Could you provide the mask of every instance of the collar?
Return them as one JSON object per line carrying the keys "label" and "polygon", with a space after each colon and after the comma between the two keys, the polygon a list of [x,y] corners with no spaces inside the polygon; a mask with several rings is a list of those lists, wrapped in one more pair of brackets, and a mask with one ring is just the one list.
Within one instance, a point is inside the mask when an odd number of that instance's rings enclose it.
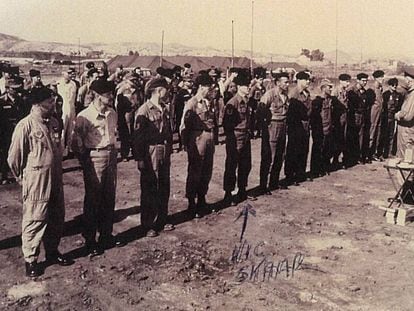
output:
{"label": "collar", "polygon": [[151,108],[155,108],[162,112],[163,110],[163,109],[162,105],[153,103],[149,98],[148,103],[150,110]]}
{"label": "collar", "polygon": [[97,119],[99,118],[97,117],[102,117],[106,118],[107,117],[109,113],[109,109],[107,109],[103,112],[98,111],[98,110],[93,103],[89,106],[93,106],[91,108],[91,112],[94,118]]}

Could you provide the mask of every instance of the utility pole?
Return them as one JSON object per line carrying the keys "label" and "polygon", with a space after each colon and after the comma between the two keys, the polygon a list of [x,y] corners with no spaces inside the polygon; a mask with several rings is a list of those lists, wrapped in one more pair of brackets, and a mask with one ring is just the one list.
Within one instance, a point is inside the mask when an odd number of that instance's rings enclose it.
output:
{"label": "utility pole", "polygon": [[80,37],[78,37],[78,75],[80,76],[81,65],[80,62]]}
{"label": "utility pole", "polygon": [[253,38],[254,22],[253,24],[254,16],[254,1],[252,1],[252,7],[251,24],[251,51],[250,64],[250,68],[252,75],[253,73]]}
{"label": "utility pole", "polygon": [[232,20],[232,50],[231,65],[232,69],[234,66],[234,20]]}
{"label": "utility pole", "polygon": [[338,0],[336,0],[336,37],[335,41],[336,39],[335,60],[335,69],[334,74],[335,78],[337,77],[337,73],[338,59]]}
{"label": "utility pole", "polygon": [[162,34],[161,47],[160,63],[160,67],[162,67],[163,57],[163,53],[164,37],[164,30],[162,30]]}

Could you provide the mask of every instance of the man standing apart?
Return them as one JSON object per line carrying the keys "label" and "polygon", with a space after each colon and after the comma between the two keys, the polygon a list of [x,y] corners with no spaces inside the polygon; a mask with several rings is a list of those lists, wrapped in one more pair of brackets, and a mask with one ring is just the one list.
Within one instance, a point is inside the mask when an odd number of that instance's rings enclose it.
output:
{"label": "man standing apart", "polygon": [[[286,144],[286,118],[288,107],[288,99],[289,75],[286,73],[278,73],[275,75],[276,83],[276,87],[269,90],[261,97],[257,112],[257,121],[261,126],[262,137],[261,152],[260,177],[260,189],[261,193],[271,195],[269,188],[279,189],[279,178],[280,172],[283,162]],[[268,188],[269,173],[270,175],[269,187]],[[287,188],[283,184],[282,188]]]}
{"label": "man standing apart", "polygon": [[[196,218],[200,218],[201,209],[206,207],[206,201],[205,197],[207,193],[212,174],[215,147],[214,136],[214,128],[216,127],[214,106],[212,102],[207,100],[207,96],[214,81],[209,75],[205,74],[199,76],[196,81],[198,88],[196,95],[189,100],[185,105],[183,113],[183,119],[180,130],[182,134],[184,145],[186,148],[188,156],[188,173],[186,187],[186,196],[189,202],[189,210],[194,213]],[[195,201],[197,196],[197,206]]]}
{"label": "man standing apart", "polygon": [[146,88],[147,92],[150,97],[138,110],[136,115],[135,128],[132,139],[132,144],[133,154],[141,174],[140,182],[141,188],[141,225],[144,229],[148,237],[154,237],[158,235],[157,232],[162,230],[169,231],[174,229],[173,224],[167,224],[168,212],[168,206],[170,191],[170,159],[172,151],[172,134],[169,108],[167,104],[169,101],[167,90],[169,86],[165,78],[159,77],[147,82]]}
{"label": "man standing apart", "polygon": [[289,108],[287,112],[288,139],[285,166],[285,172],[287,184],[293,183],[297,186],[299,182],[306,180],[306,174],[307,158],[309,150],[309,138],[310,134],[309,127],[309,119],[311,112],[311,101],[308,89],[310,82],[310,76],[306,71],[302,71],[296,74],[297,86],[294,88],[289,96]]}
{"label": "man standing apart", "polygon": [[[111,107],[113,103],[113,84],[105,80],[95,80],[90,86],[93,96],[93,102],[77,116],[72,138],[72,149],[82,165],[85,188],[83,223],[84,227],[83,235],[85,239],[85,246],[88,253],[93,256],[98,255],[108,248],[115,246],[123,246],[123,243],[112,236],[117,176],[117,150],[115,149],[117,121],[117,114]],[[98,245],[96,241],[96,232],[99,232]]]}
{"label": "man standing apart", "polygon": [[12,172],[23,188],[22,246],[23,254],[26,264],[26,275],[30,277],[36,277],[42,274],[37,263],[41,242],[43,239],[46,255],[46,260],[51,263],[57,263],[61,265],[68,265],[72,262],[59,253],[58,249],[64,222],[64,204],[62,174],[62,156],[60,140],[61,127],[59,121],[52,117],[55,107],[55,101],[52,90],[42,87],[32,89],[29,99],[33,106],[30,114],[18,123],[12,137],[12,141],[9,151],[8,162]]}
{"label": "man standing apart", "polygon": [[[250,81],[248,72],[241,70],[233,81],[237,86],[237,93],[233,98],[229,100],[225,107],[223,122],[223,126],[226,137],[226,154],[224,178],[224,190],[225,192],[224,203],[234,205],[249,198],[246,189],[248,182],[248,178],[251,168],[251,130],[250,126],[251,110],[248,104],[249,87]],[[236,200],[233,200],[232,193],[235,187],[237,179],[238,191]]]}

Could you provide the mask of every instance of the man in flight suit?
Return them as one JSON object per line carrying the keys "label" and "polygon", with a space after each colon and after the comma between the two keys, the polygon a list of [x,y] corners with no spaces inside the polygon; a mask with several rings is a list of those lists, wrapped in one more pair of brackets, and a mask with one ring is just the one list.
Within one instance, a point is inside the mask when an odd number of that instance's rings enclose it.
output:
{"label": "man in flight suit", "polygon": [[[189,100],[185,105],[183,113],[183,119],[180,130],[182,134],[184,145],[186,148],[188,156],[188,173],[186,187],[186,196],[189,202],[189,210],[194,213],[196,218],[200,218],[201,209],[206,207],[206,202],[205,197],[207,193],[210,180],[212,175],[215,146],[214,137],[214,128],[216,127],[215,114],[213,103],[206,98],[214,81],[209,75],[205,74],[197,77],[196,82],[198,89],[196,95]],[[198,198],[196,206],[195,200],[196,196]]]}
{"label": "man in flight suit", "polygon": [[11,145],[9,151],[8,162],[12,172],[23,188],[22,248],[26,266],[26,275],[30,277],[38,277],[41,273],[37,261],[40,250],[40,244],[43,239],[46,255],[46,260],[51,263],[56,263],[62,265],[68,265],[73,262],[59,253],[58,249],[64,222],[64,199],[63,194],[62,171],[61,128],[59,121],[52,117],[55,109],[55,101],[52,91],[45,87],[33,88],[29,97],[33,106],[30,114],[18,123],[13,134]]}
{"label": "man in flight suit", "polygon": [[133,154],[141,174],[140,180],[141,190],[141,225],[144,229],[148,237],[156,237],[160,230],[169,231],[174,229],[173,225],[167,223],[168,215],[168,206],[170,191],[170,159],[172,151],[172,134],[170,118],[170,113],[167,104],[169,100],[167,91],[169,86],[165,78],[159,77],[147,82],[146,91],[150,97],[138,110],[136,115],[135,128],[132,139],[132,146]]}
{"label": "man in flight suit", "polygon": [[[256,116],[258,122],[261,126],[262,137],[261,152],[260,175],[260,192],[266,194],[271,195],[269,188],[279,189],[279,175],[283,162],[286,144],[286,116],[288,108],[288,97],[289,75],[286,73],[279,73],[275,75],[276,83],[276,87],[269,90],[261,97]],[[268,188],[269,173],[270,175],[269,187]]]}

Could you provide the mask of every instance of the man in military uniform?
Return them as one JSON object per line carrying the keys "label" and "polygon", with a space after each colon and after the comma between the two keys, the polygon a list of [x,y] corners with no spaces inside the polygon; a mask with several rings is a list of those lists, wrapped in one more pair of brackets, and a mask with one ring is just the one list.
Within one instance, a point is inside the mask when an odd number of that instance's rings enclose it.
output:
{"label": "man in military uniform", "polygon": [[383,89],[384,71],[380,70],[376,70],[373,74],[374,80],[374,85],[373,89],[369,89],[368,95],[370,98],[370,102],[371,110],[370,117],[369,150],[368,161],[377,160],[382,160],[378,158],[380,157],[377,151],[380,136],[381,120],[381,114],[383,110]]}
{"label": "man in military uniform", "polygon": [[[225,107],[223,122],[223,126],[226,137],[226,154],[224,178],[224,192],[225,190],[224,204],[230,204],[234,205],[249,198],[246,189],[248,182],[248,178],[251,168],[251,144],[250,140],[252,135],[250,126],[251,110],[248,104],[249,87],[250,81],[248,72],[241,69],[233,80],[237,85],[237,93],[233,98],[229,100]],[[235,188],[237,179],[238,192],[236,200],[233,199],[232,192]]]}
{"label": "man in military uniform", "polygon": [[[287,73],[279,73],[275,75],[276,83],[276,87],[269,90],[261,97],[257,112],[257,120],[261,127],[262,137],[261,152],[260,175],[260,193],[271,195],[270,188],[279,189],[279,178],[280,172],[283,162],[286,144],[286,116],[288,108],[288,97],[289,77]],[[284,183],[281,187],[286,188]],[[268,186],[269,177],[270,173],[270,181]]]}
{"label": "man in military uniform", "polygon": [[18,77],[8,78],[6,85],[6,92],[0,96],[0,175],[0,184],[6,184],[11,182],[8,176],[9,170],[7,163],[7,156],[10,145],[13,132],[17,122],[24,118],[28,114],[25,102],[18,92],[22,85],[22,79]]}
{"label": "man in military uniform", "polygon": [[[212,78],[207,74],[198,76],[195,83],[199,86],[196,95],[189,100],[185,105],[183,113],[183,119],[180,130],[182,134],[184,145],[188,155],[188,173],[186,187],[186,196],[189,202],[189,210],[194,213],[195,217],[199,218],[203,208],[207,207],[205,197],[207,193],[210,180],[212,175],[215,146],[214,137],[214,129],[216,126],[215,113],[213,103],[206,98],[213,83]],[[197,196],[197,205],[195,200]]]}
{"label": "man in military uniform", "polygon": [[40,71],[35,69],[31,69],[30,68],[29,73],[30,80],[26,81],[26,83],[24,87],[25,90],[30,92],[32,88],[36,87],[40,87],[43,86],[41,75]]}
{"label": "man in military uniform", "polygon": [[175,124],[174,131],[178,132],[178,136],[179,144],[178,151],[181,151],[182,147],[181,126],[182,119],[183,115],[183,111],[186,103],[192,98],[192,81],[188,78],[184,78],[182,86],[178,91],[174,99],[173,104],[174,110]]}
{"label": "man in military uniform", "polygon": [[403,101],[403,96],[397,91],[398,83],[398,78],[392,78],[388,80],[389,89],[383,93],[383,110],[382,115],[380,139],[379,150],[379,155],[385,159],[388,158],[390,153],[395,155],[394,147],[396,142],[395,136],[396,132],[395,115],[401,108]]}
{"label": "man in military uniform", "polygon": [[368,75],[364,73],[358,73],[356,84],[348,91],[348,109],[349,113],[348,126],[348,131],[347,144],[352,152],[350,156],[350,165],[354,164],[358,161],[360,163],[365,164],[368,159],[369,135],[370,123],[371,117],[369,108],[369,99],[365,88],[368,80]]}
{"label": "man in military uniform", "polygon": [[30,99],[33,106],[30,114],[18,123],[14,132],[9,152],[8,161],[11,170],[23,188],[22,248],[26,266],[26,276],[35,277],[41,274],[37,261],[40,250],[40,244],[43,239],[46,255],[46,260],[51,263],[56,263],[62,265],[68,265],[72,262],[59,253],[58,248],[64,223],[64,205],[62,175],[62,155],[60,141],[61,130],[58,121],[52,117],[54,110],[55,101],[51,90],[45,87],[41,87],[31,90]]}
{"label": "man in military uniform", "polygon": [[141,225],[144,229],[148,237],[153,237],[157,236],[157,232],[163,230],[168,231],[174,229],[173,225],[167,223],[168,217],[168,206],[170,191],[170,158],[172,151],[172,134],[170,118],[170,113],[167,104],[169,100],[167,91],[169,86],[165,78],[159,77],[147,82],[146,88],[147,94],[151,97],[137,110],[135,125],[135,130],[133,134],[132,143],[133,154],[141,174],[140,180],[141,190]]}
{"label": "man in military uniform", "polygon": [[296,77],[297,81],[297,86],[293,89],[289,95],[289,107],[287,113],[288,140],[285,164],[285,172],[287,184],[293,184],[298,185],[299,182],[306,180],[306,176],[307,158],[309,150],[309,138],[310,134],[309,127],[309,119],[311,112],[311,101],[308,89],[310,82],[310,74],[304,71],[302,71],[297,73]]}
{"label": "man in military uniform", "polygon": [[[85,245],[86,251],[92,256],[98,255],[108,248],[115,246],[124,246],[123,242],[112,236],[114,216],[117,175],[117,151],[115,147],[117,123],[117,114],[111,107],[113,103],[113,83],[105,80],[96,80],[91,84],[90,89],[93,93],[94,98],[91,104],[77,115],[72,138],[72,149],[83,168],[85,191],[83,218]],[[96,243],[96,235],[99,231],[98,243]]]}

